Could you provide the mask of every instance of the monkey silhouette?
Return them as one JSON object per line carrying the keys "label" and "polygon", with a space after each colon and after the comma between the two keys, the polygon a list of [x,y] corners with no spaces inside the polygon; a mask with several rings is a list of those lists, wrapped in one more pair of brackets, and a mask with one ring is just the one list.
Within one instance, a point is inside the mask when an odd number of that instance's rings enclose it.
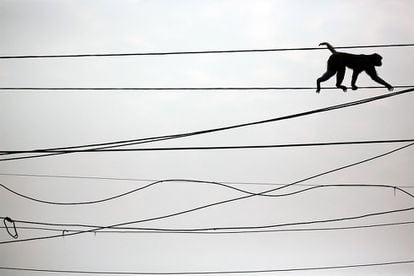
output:
{"label": "monkey silhouette", "polygon": [[346,67],[347,67],[353,70],[351,85],[353,90],[357,90],[356,82],[358,77],[361,72],[365,71],[371,78],[373,80],[385,86],[389,91],[394,90],[392,86],[381,78],[378,75],[375,69],[375,66],[382,66],[382,58],[379,54],[375,53],[370,55],[359,54],[359,55],[341,52],[336,51],[334,47],[330,44],[326,42],[323,42],[318,45],[320,46],[325,45],[330,50],[332,54],[329,58],[327,62],[327,70],[321,77],[317,79],[317,88],[316,92],[319,93],[321,88],[320,83],[325,81],[329,79],[336,74],[336,87],[341,89],[345,92],[347,91],[347,87],[341,84],[344,78]]}

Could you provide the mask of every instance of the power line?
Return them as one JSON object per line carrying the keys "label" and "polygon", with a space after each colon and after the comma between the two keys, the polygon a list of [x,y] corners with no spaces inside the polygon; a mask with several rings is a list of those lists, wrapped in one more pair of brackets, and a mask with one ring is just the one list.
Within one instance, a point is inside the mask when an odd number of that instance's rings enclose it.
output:
{"label": "power line", "polygon": [[[316,87],[312,87],[306,86],[302,87],[288,86],[282,87],[278,86],[258,87],[233,87],[230,86],[226,87],[0,87],[0,90],[21,91],[271,91],[294,90],[316,90]],[[384,86],[365,86],[363,87],[359,87],[359,89],[384,89]],[[414,87],[414,85],[395,85],[394,88],[410,88]],[[337,90],[339,89],[336,87],[325,87],[322,89]]]}
{"label": "power line", "polygon": [[[414,207],[410,207],[369,213],[344,217],[293,222],[277,223],[265,225],[253,226],[234,226],[214,227],[192,228],[164,228],[134,227],[129,228],[125,227],[119,227],[129,224],[138,223],[142,221],[128,222],[110,226],[104,226],[81,224],[70,224],[43,222],[39,222],[20,220],[13,220],[14,222],[19,223],[35,225],[67,227],[81,227],[94,228],[91,229],[75,231],[66,234],[63,232],[70,232],[65,229],[61,229],[62,234],[50,236],[46,236],[16,240],[0,242],[2,244],[14,243],[48,239],[64,237],[76,235],[82,233],[96,233],[106,229],[125,229],[174,233],[216,233],[214,232],[230,233],[234,232],[239,233],[249,232],[253,230],[259,230],[281,228],[318,224],[333,223],[362,219],[370,217],[375,217],[393,214],[414,211]],[[337,229],[340,230],[356,228],[362,228],[357,226],[352,227],[344,227],[320,228],[318,229],[333,230]],[[286,230],[290,230],[288,229],[281,229],[281,231]],[[369,226],[363,228],[373,227],[375,226]],[[311,230],[314,231],[321,231],[319,230]]]}
{"label": "power line", "polygon": [[[83,233],[97,233],[104,229],[128,229],[174,233],[217,233],[228,234],[230,233],[265,232],[263,229],[273,229],[266,231],[271,233],[274,228],[279,228],[317,224],[326,223],[332,223],[353,220],[357,220],[370,217],[380,216],[404,212],[413,211],[414,207],[407,207],[409,208],[404,208],[378,212],[369,213],[345,217],[326,219],[283,223],[266,225],[254,226],[239,226],[217,227],[193,228],[178,229],[170,228],[129,228],[121,227],[119,226],[142,222],[140,221],[121,223],[110,226],[96,226],[88,225],[68,224],[54,223],[36,222],[17,220],[13,220],[14,222],[19,223],[50,226],[75,227],[95,227],[92,229],[75,231],[75,232],[64,234],[66,232],[71,232],[65,229],[61,229],[62,234],[58,235],[47,236],[0,242],[0,244],[5,244],[41,240],[71,236]],[[364,227],[360,226],[323,228],[311,228],[307,230],[302,229],[297,231],[308,231],[339,230],[363,228],[385,226],[391,226],[391,224],[387,225],[384,224],[380,225],[369,225]],[[279,231],[289,231],[289,229],[283,229]]]}
{"label": "power line", "polygon": [[[116,177],[93,176],[73,175],[66,175],[44,174],[38,174],[16,173],[0,173],[0,176],[9,176],[24,177],[47,178],[75,179],[90,180],[95,180],[118,181],[141,182],[154,182],[162,180],[160,179],[152,179]],[[215,182],[219,182],[224,184],[235,185],[246,185],[269,186],[283,186],[287,184],[285,183],[259,182],[235,181],[212,181]],[[407,189],[414,188],[414,186],[408,185],[394,185],[383,183],[338,183],[336,184],[349,185],[355,184],[368,185],[386,185],[403,189]],[[312,187],[319,184],[298,184],[295,186]],[[324,183],[319,185],[325,185]]]}
{"label": "power line", "polygon": [[105,275],[202,275],[225,274],[248,274],[269,273],[292,272],[308,271],[327,270],[336,270],[349,269],[373,267],[402,265],[413,264],[414,260],[400,260],[396,261],[367,263],[362,263],[346,265],[324,266],[304,267],[282,268],[269,269],[251,270],[237,270],[215,271],[198,271],[154,272],[132,271],[102,271],[80,270],[65,270],[47,269],[33,268],[0,266],[1,271],[2,270],[23,271],[28,272],[58,273],[73,274],[82,274]]}
{"label": "power line", "polygon": [[[258,193],[241,196],[204,205],[185,210],[172,213],[144,219],[113,224],[111,225],[67,234],[66,236],[72,236],[81,234],[94,232],[108,228],[111,228],[152,221],[163,220],[169,218],[178,216],[221,205],[242,200],[261,195],[266,194],[282,189],[313,179],[355,166],[380,158],[402,150],[414,145],[414,143],[409,144],[381,154],[363,160],[339,167],[320,173],[299,180],[283,186],[266,190]],[[279,224],[277,227],[298,225],[303,225],[326,222],[336,222],[340,221],[358,219],[372,216],[376,216],[414,210],[414,207],[410,207],[401,209],[374,213],[351,217],[345,218],[313,221],[298,223]],[[0,242],[0,244],[4,244],[20,242],[26,242],[38,240],[43,240],[57,238],[61,237],[61,235],[49,235],[51,236],[46,236],[22,239],[18,240]],[[197,229],[201,231],[206,229]],[[276,227],[275,225],[270,227]],[[263,227],[269,227],[268,225]]]}
{"label": "power line", "polygon": [[[357,215],[344,217],[294,222],[290,222],[274,224],[254,226],[237,226],[215,227],[193,228],[160,228],[138,227],[122,227],[116,226],[110,227],[93,225],[79,224],[69,224],[27,221],[21,220],[14,220],[14,222],[24,224],[60,227],[81,227],[94,228],[92,229],[75,231],[65,228],[58,230],[63,234],[10,241],[6,241],[0,242],[0,244],[4,244],[37,240],[41,240],[47,238],[57,238],[70,236],[79,234],[80,232],[85,233],[92,233],[96,234],[106,228],[113,229],[117,231],[127,230],[131,231],[132,230],[142,233],[148,232],[151,233],[164,233],[187,234],[242,234],[253,233],[276,232],[320,231],[345,230],[401,225],[408,224],[412,222],[394,223],[372,224],[364,226],[355,226],[316,228],[285,228],[290,227],[309,225],[342,222],[346,221],[363,219],[364,218],[381,216],[411,211],[413,211],[414,207],[407,208],[395,209],[392,210],[368,213]],[[41,230],[49,230],[51,229],[42,227]]]}
{"label": "power line", "polygon": [[350,141],[330,142],[299,143],[283,144],[259,145],[250,145],[228,146],[203,146],[181,147],[164,147],[142,148],[132,148],[124,149],[114,148],[97,150],[93,149],[75,150],[6,150],[0,151],[0,154],[6,155],[11,154],[41,153],[55,152],[58,153],[68,153],[113,152],[124,152],[147,151],[178,151],[201,150],[223,150],[246,149],[257,149],[280,148],[303,147],[315,147],[328,146],[351,145],[380,144],[402,143],[409,142],[414,142],[414,137],[409,139],[401,139],[379,140]]}
{"label": "power line", "polygon": [[[62,227],[61,231],[70,232],[70,231],[74,232],[95,233],[103,231],[106,229],[121,230],[131,230],[142,231],[178,233],[213,233],[220,232],[230,233],[226,231],[255,230],[282,228],[277,230],[289,230],[302,229],[300,228],[290,228],[286,229],[286,227],[291,227],[305,225],[319,224],[339,222],[362,219],[363,218],[378,216],[382,216],[390,214],[400,213],[413,211],[414,207],[410,207],[406,208],[394,209],[391,210],[367,213],[363,214],[344,217],[339,217],[327,219],[281,223],[275,223],[266,225],[246,226],[222,226],[224,227],[213,226],[202,228],[176,228],[132,227],[123,226],[129,224],[140,223],[138,222],[133,222],[123,223],[123,225],[110,226],[105,226],[92,224],[74,223],[58,223],[52,222],[32,221],[15,219],[11,220],[16,223],[23,224],[52,227]],[[348,227],[344,227],[322,228],[325,229],[343,229],[362,228],[359,226],[350,226]],[[83,229],[78,231],[70,230],[74,228],[88,228],[87,230]],[[380,224],[375,226],[390,226],[388,225]],[[374,227],[369,225],[364,227],[363,228]],[[7,242],[0,242],[0,244],[5,243],[11,243],[6,241]],[[0,219],[4,219],[6,217],[0,217]],[[59,237],[65,234],[55,236]]]}
{"label": "power line", "polygon": [[[326,48],[316,47],[298,47],[294,48],[278,48],[256,49],[243,49],[221,50],[210,50],[188,51],[177,51],[155,52],[145,52],[123,53],[98,53],[76,54],[58,54],[36,55],[6,55],[0,56],[0,59],[28,59],[51,58],[74,58],[97,57],[116,57],[139,56],[151,56],[174,55],[178,55],[211,54],[218,54],[241,53],[248,53],[271,52],[294,51],[326,50]],[[402,43],[398,44],[381,44],[363,45],[343,46],[339,46],[335,47],[336,49],[375,48],[403,47],[410,47],[414,46],[414,43]]]}
{"label": "power line", "polygon": [[[94,234],[166,234],[219,234],[217,235],[226,234],[244,234],[267,233],[292,232],[305,232],[328,231],[351,230],[368,229],[372,228],[402,226],[409,226],[414,224],[414,221],[404,221],[402,222],[396,222],[372,224],[368,224],[349,226],[335,227],[301,228],[274,229],[266,230],[229,230],[223,231],[219,230],[207,231],[189,231],[168,229],[131,227],[114,227],[113,230],[102,230],[94,232]],[[37,227],[29,226],[15,226],[19,230],[24,230],[47,231],[62,233],[62,237],[65,233],[82,231],[83,229],[68,228],[63,225],[60,226],[65,228]],[[98,226],[87,226],[91,228]],[[0,229],[4,229],[6,227],[0,227]]]}
{"label": "power line", "polygon": [[119,147],[162,141],[187,137],[224,131],[256,125],[302,117],[311,115],[349,107],[363,104],[387,98],[409,93],[414,91],[414,87],[410,89],[403,90],[396,92],[390,93],[363,99],[345,103],[312,110],[274,118],[264,120],[245,123],[215,128],[183,133],[168,135],[134,139],[110,142],[89,144],[73,146],[38,149],[33,151],[49,151],[52,153],[16,157],[4,158],[0,159],[0,161],[6,161],[36,158],[58,155],[65,154],[53,152],[54,151],[76,149],[94,147],[94,150],[100,150]]}

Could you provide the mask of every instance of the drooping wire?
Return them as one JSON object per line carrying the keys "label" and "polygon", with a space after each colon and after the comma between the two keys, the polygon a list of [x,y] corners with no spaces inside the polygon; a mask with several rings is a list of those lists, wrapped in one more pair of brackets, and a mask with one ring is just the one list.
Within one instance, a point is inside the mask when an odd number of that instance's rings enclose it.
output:
{"label": "drooping wire", "polygon": [[[12,189],[1,183],[0,182],[0,187],[6,190],[15,195],[28,200],[43,204],[58,205],[70,206],[81,205],[87,205],[103,203],[124,197],[143,190],[158,184],[164,183],[175,182],[198,183],[215,185],[240,192],[244,194],[251,195],[256,195],[256,193],[245,190],[226,184],[218,182],[212,181],[197,180],[191,179],[167,179],[153,182],[144,186],[119,194],[101,199],[95,200],[82,201],[72,202],[50,201],[32,197],[18,192]],[[371,184],[367,185],[363,184],[326,184],[322,185],[317,185],[299,190],[287,193],[279,194],[261,194],[257,196],[270,197],[282,197],[294,195],[309,191],[316,189],[336,187],[349,188],[353,188],[357,187],[362,188],[386,188],[391,189],[395,192],[397,190],[413,198],[414,198],[414,195],[405,190],[400,188],[396,186],[381,184]]]}
{"label": "drooping wire", "polygon": [[[313,179],[352,167],[377,159],[404,149],[414,145],[414,143],[409,144],[381,154],[356,162],[310,176],[283,186],[270,189],[257,193],[245,195],[200,206],[185,210],[163,215],[137,220],[118,223],[110,225],[66,234],[66,236],[72,236],[81,234],[94,232],[105,229],[124,226],[139,223],[143,223],[151,221],[156,221],[178,216],[221,205],[247,199],[249,198],[266,194],[298,184]],[[351,217],[337,219],[333,219],[303,222],[301,223],[288,223],[269,226],[263,226],[260,228],[267,227],[277,227],[299,225],[304,225],[328,222],[335,222],[347,220],[351,220],[394,213],[414,210],[414,207],[388,211],[379,212],[368,214]],[[50,239],[61,237],[61,235],[49,235],[51,236],[46,236],[9,241],[0,242],[0,244],[4,244],[20,242],[25,242]],[[196,229],[200,231],[206,229]]]}
{"label": "drooping wire", "polygon": [[40,154],[6,158],[1,158],[0,161],[6,161],[17,160],[50,156],[66,154],[67,153],[54,152],[57,151],[86,148],[91,148],[96,151],[110,148],[114,148],[140,144],[150,143],[158,141],[162,141],[187,137],[224,131],[256,125],[279,121],[292,119],[330,111],[349,107],[363,104],[387,98],[409,93],[414,91],[414,88],[403,90],[400,91],[381,95],[345,103],[312,110],[274,118],[264,120],[245,123],[204,130],[168,135],[133,139],[110,142],[89,144],[73,146],[38,149],[32,151],[34,153],[39,152],[45,152],[45,154]]}
{"label": "drooping wire", "polygon": [[[293,48],[278,48],[256,49],[243,49],[221,50],[209,50],[187,51],[177,51],[155,52],[146,52],[124,53],[98,53],[76,54],[60,54],[38,55],[8,55],[0,56],[0,59],[28,59],[51,58],[74,58],[97,57],[117,57],[140,56],[154,56],[167,55],[210,54],[220,54],[243,53],[273,52],[292,51],[326,50],[326,48],[318,47],[297,47]],[[335,49],[345,49],[378,48],[401,47],[410,47],[414,46],[414,43],[402,43],[398,44],[380,44],[364,45],[342,46],[336,46]]]}

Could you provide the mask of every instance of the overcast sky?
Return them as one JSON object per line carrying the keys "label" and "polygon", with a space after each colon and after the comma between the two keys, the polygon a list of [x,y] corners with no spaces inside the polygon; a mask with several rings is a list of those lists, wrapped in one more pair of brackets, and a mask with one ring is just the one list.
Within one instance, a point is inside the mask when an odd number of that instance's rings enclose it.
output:
{"label": "overcast sky", "polygon": [[[150,52],[315,47],[324,40],[335,46],[412,43],[414,35],[412,16],[414,2],[407,0],[348,0],[282,1],[212,0],[70,1],[0,0],[0,55],[24,55]],[[91,233],[46,240],[0,245],[0,267],[18,267],[64,270],[161,272],[258,270],[362,264],[414,260],[414,223],[405,225],[347,230],[221,234],[138,233],[129,234]],[[324,90],[318,95],[313,90],[261,91],[0,91],[0,150],[25,150],[105,142],[187,132],[267,119],[389,93],[383,88],[352,91]],[[0,162],[0,183],[26,195],[50,201],[88,201],[122,193],[160,179],[188,179],[229,182],[235,187],[254,192],[260,192],[278,186],[245,184],[252,183],[287,184],[401,147],[403,143],[300,148],[205,151],[132,152],[72,154],[14,161]],[[316,79],[325,71],[329,50],[254,53],[50,59],[0,59],[0,87],[160,87],[281,86],[314,87]],[[150,147],[221,146],[399,139],[414,139],[412,92],[363,105],[295,119],[145,145]],[[135,227],[184,228],[255,226],[347,217],[414,206],[414,199],[392,189],[343,187],[318,189],[282,198],[254,197],[166,219],[131,225]],[[107,225],[161,216],[245,195],[237,191],[215,185],[185,182],[169,182],[160,184],[116,200],[88,206],[56,206],[32,202],[0,189],[0,216],[20,220],[60,223]],[[414,148],[408,147],[389,156],[311,180],[301,184],[384,184],[404,187],[408,192],[414,193]],[[348,52],[368,54],[377,52],[383,56],[383,66],[377,69],[380,76],[393,85],[413,85],[414,47],[352,49]],[[413,275],[414,264],[326,271],[271,273],[265,275]],[[414,221],[414,211],[343,222],[302,226],[296,228],[336,227]],[[20,239],[57,234],[47,231],[18,229]],[[45,275],[40,273],[2,270],[0,275]],[[377,85],[363,73],[357,82],[361,86]],[[13,240],[4,229],[0,229],[0,241]],[[344,83],[350,87],[351,74],[347,72]],[[323,87],[334,86],[334,78],[324,83]],[[69,176],[112,178],[119,179],[74,178]],[[299,186],[278,192],[288,192],[305,187]]]}

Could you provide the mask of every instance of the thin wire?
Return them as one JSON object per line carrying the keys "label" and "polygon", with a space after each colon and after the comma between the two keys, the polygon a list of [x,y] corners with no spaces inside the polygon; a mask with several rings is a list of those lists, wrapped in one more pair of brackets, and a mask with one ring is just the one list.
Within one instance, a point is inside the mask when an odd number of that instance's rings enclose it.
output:
{"label": "thin wire", "polygon": [[[54,151],[85,148],[90,147],[94,147],[94,150],[98,150],[134,145],[181,138],[210,133],[225,131],[232,129],[241,128],[256,125],[279,121],[302,117],[344,108],[364,104],[375,101],[408,93],[413,92],[414,88],[403,90],[400,91],[381,95],[345,103],[312,110],[274,118],[264,120],[245,123],[216,128],[183,133],[177,134],[135,139],[118,141],[83,145],[65,147],[61,147],[41,149],[42,151],[53,151],[50,153],[46,154],[25,156],[6,158],[0,159],[0,161],[8,161],[43,157],[64,154],[62,153],[52,152]],[[33,151],[40,151],[38,149]]]}
{"label": "thin wire", "polygon": [[[159,233],[183,233],[181,234],[202,233],[210,234],[217,233],[225,234],[238,233],[257,233],[269,231],[294,231],[297,229],[302,229],[299,231],[307,231],[305,229],[319,229],[310,231],[335,230],[339,230],[385,226],[391,226],[391,224],[370,225],[365,227],[356,226],[346,227],[318,228],[304,228],[274,229],[277,228],[282,228],[307,225],[330,223],[340,222],[352,220],[357,220],[370,217],[381,216],[398,213],[413,211],[414,207],[407,207],[409,208],[395,209],[386,211],[367,213],[359,215],[327,219],[282,223],[265,225],[253,226],[236,226],[216,227],[194,228],[161,228],[139,227],[124,227],[116,226],[110,227],[94,225],[82,224],[57,223],[20,220],[15,220],[15,222],[23,224],[57,227],[66,227],[58,232],[73,232],[74,233],[65,234],[65,236],[70,236],[75,235],[81,232],[86,233],[97,233],[102,231],[107,228],[118,230],[128,230],[147,231]],[[0,242],[0,244],[12,243],[24,241],[44,239],[44,237],[15,241],[8,241]],[[68,230],[67,227],[71,228],[75,227],[92,228],[94,229],[74,231],[76,230]],[[63,233],[61,235],[57,235],[52,237],[60,237],[64,235]],[[48,238],[53,236],[44,236]],[[272,229],[270,230],[263,230],[265,229]]]}
{"label": "thin wire", "polygon": [[[113,230],[101,230],[93,233],[108,234],[207,234],[205,235],[214,234],[244,234],[267,233],[292,232],[304,232],[327,231],[352,230],[366,229],[382,227],[407,226],[414,224],[414,221],[404,221],[402,222],[397,222],[374,224],[370,224],[351,226],[335,227],[313,228],[296,228],[282,229],[260,230],[243,230],[223,231],[219,230],[209,231],[191,231],[164,229],[155,228],[123,227],[114,227]],[[32,227],[18,226],[17,229],[22,230],[26,230],[49,231],[62,233],[63,231],[68,232],[76,232],[83,231],[80,229],[75,229],[43,227]],[[88,228],[98,227],[89,225]],[[62,227],[68,227],[64,225],[58,225]],[[0,227],[0,229],[4,229],[6,227]]]}
{"label": "thin wire", "polygon": [[[408,139],[401,139],[379,140],[351,141],[329,142],[300,143],[282,144],[260,145],[250,145],[228,146],[203,146],[181,147],[164,147],[142,148],[133,148],[123,149],[115,148],[95,150],[96,149],[70,150],[57,150],[52,152],[60,153],[80,153],[113,152],[124,152],[147,151],[178,151],[201,150],[218,150],[251,149],[285,148],[298,147],[315,147],[328,146],[351,145],[380,144],[395,143],[399,143],[414,142],[414,138],[410,138]],[[41,153],[51,152],[50,150],[2,150],[0,153],[5,155],[12,154]]]}
{"label": "thin wire", "polygon": [[[294,90],[316,90],[316,87],[282,87],[270,86],[268,87],[0,87],[0,90],[21,91],[271,91]],[[358,87],[361,89],[384,89],[384,86],[365,86],[363,87]],[[397,85],[393,88],[410,88],[414,87],[414,85]],[[325,87],[322,89],[334,90],[338,90],[338,87]]]}
{"label": "thin wire", "polygon": [[[22,59],[45,58],[72,58],[95,57],[116,57],[139,56],[149,56],[172,55],[205,54],[217,54],[240,53],[247,53],[270,52],[293,51],[325,50],[327,48],[317,47],[297,47],[295,48],[278,48],[256,49],[244,49],[222,50],[213,50],[191,51],[179,51],[157,52],[146,52],[124,53],[100,53],[78,54],[66,54],[44,55],[10,55],[0,56],[0,59]],[[343,46],[338,46],[334,48],[338,49],[373,48],[403,47],[410,47],[414,46],[414,43],[402,43],[398,44],[381,44],[365,45]]]}
{"label": "thin wire", "polygon": [[[0,173],[0,176],[11,176],[24,177],[47,178],[51,178],[74,179],[101,180],[116,181],[144,182],[153,182],[160,181],[160,179],[153,179],[131,178],[108,177],[96,176],[92,176],[70,175],[63,175],[41,174],[33,174],[11,173]],[[219,182],[224,184],[235,185],[246,185],[269,186],[282,186],[287,185],[281,183],[259,182],[250,182],[228,181],[214,181]],[[402,189],[410,189],[414,188],[414,186],[406,185],[394,185],[383,183],[379,183],[379,185],[387,185],[395,187],[398,187]],[[295,186],[312,187],[318,185],[316,184],[298,184]],[[352,183],[339,183],[346,185],[358,184],[367,185],[374,185],[376,184]]]}
{"label": "thin wire", "polygon": [[[282,189],[313,179],[355,166],[377,159],[404,149],[414,145],[414,143],[409,144],[363,160],[339,167],[320,173],[311,176],[280,187],[269,189],[262,192],[250,195],[246,195],[216,202],[189,209],[168,214],[144,219],[114,224],[108,226],[91,229],[67,234],[66,236],[72,236],[81,234],[94,232],[108,228],[111,228],[152,221],[163,220],[169,218],[191,213],[216,206],[247,199],[253,197],[273,192]],[[316,223],[333,222],[337,222],[347,220],[351,220],[394,213],[414,210],[414,207],[410,207],[401,209],[374,213],[351,217],[345,218],[324,220],[303,222],[301,223],[291,223],[275,225],[270,227],[275,227],[312,224]],[[54,239],[62,236],[58,235],[49,235],[51,236],[46,236],[9,241],[2,241],[0,244],[6,244],[20,242],[26,242],[38,240]],[[205,229],[197,229],[201,231]]]}
{"label": "thin wire", "polygon": [[308,271],[349,269],[384,266],[413,264],[414,260],[400,260],[396,261],[382,262],[344,265],[326,266],[302,267],[285,268],[273,269],[247,270],[237,270],[215,271],[191,271],[169,272],[154,272],[132,271],[105,271],[71,270],[42,269],[37,268],[17,267],[0,266],[1,270],[25,271],[28,272],[61,273],[70,274],[83,274],[106,275],[202,275],[225,274],[248,274],[291,272]]}

